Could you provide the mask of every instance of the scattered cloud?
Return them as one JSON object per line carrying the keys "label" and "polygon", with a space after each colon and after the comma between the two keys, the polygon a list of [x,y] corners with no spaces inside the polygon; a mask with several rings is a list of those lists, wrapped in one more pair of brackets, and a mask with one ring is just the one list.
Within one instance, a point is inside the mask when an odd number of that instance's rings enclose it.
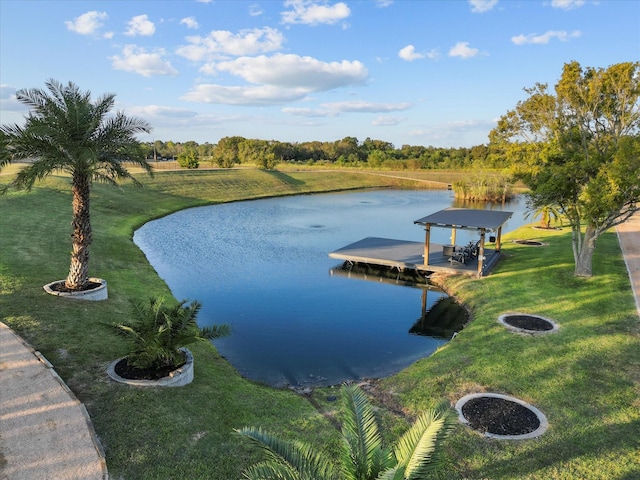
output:
{"label": "scattered cloud", "polygon": [[368,72],[364,65],[359,61],[323,62],[312,57],[289,54],[277,54],[272,56],[242,57],[229,61],[220,62],[215,65],[215,70],[229,73],[240,77],[253,84],[264,84],[286,88],[300,88],[308,92],[319,91],[325,91],[349,85],[363,84],[367,80]]}
{"label": "scattered cloud", "polygon": [[574,38],[580,37],[581,33],[580,31],[574,31],[570,33],[563,31],[549,31],[541,35],[532,34],[526,35],[522,34],[511,38],[512,43],[517,45],[530,44],[547,44],[554,38],[564,42]]}
{"label": "scattered cloud", "polygon": [[393,4],[393,0],[375,0],[376,7],[381,8],[385,8],[390,6]]}
{"label": "scattered cloud", "polygon": [[202,84],[195,87],[181,97],[182,100],[194,102],[222,104],[241,106],[264,106],[287,103],[304,98],[307,93],[306,89],[297,89],[281,88],[268,85],[245,87],[247,86],[227,86],[212,84]]}
{"label": "scattered cloud", "polygon": [[186,38],[188,44],[178,48],[175,53],[193,61],[209,61],[234,56],[251,55],[280,50],[284,41],[284,36],[276,29],[265,27],[261,29],[252,29],[242,30],[237,34],[224,30],[211,31],[207,36],[190,36]]}
{"label": "scattered cloud", "polygon": [[370,123],[374,126],[393,126],[397,125],[407,119],[404,117],[381,116],[378,116]]}
{"label": "scattered cloud", "polygon": [[127,112],[135,116],[148,117],[156,117],[179,118],[192,118],[197,116],[197,112],[190,110],[179,108],[156,105],[146,105],[148,106],[128,107]]}
{"label": "scattered cloud", "polygon": [[469,4],[472,6],[471,11],[474,13],[483,13],[491,10],[498,2],[498,0],[469,0]]}
{"label": "scattered cloud", "polygon": [[192,29],[198,29],[199,25],[195,18],[196,17],[191,16],[190,17],[186,17],[182,19],[181,19],[179,23],[185,25],[187,28]]}
{"label": "scattered cloud", "polygon": [[149,20],[147,14],[134,16],[128,23],[128,28],[124,35],[131,36],[152,36],[155,32],[155,27],[154,23]]}
{"label": "scattered cloud", "polygon": [[472,58],[476,56],[480,53],[478,49],[472,48],[469,46],[469,42],[459,42],[449,50],[449,56],[455,57],[459,57],[465,59]]}
{"label": "scattered cloud", "polygon": [[581,7],[585,4],[585,0],[552,0],[550,5],[554,8],[559,8],[565,10],[570,10]]}
{"label": "scattered cloud", "polygon": [[314,26],[321,24],[335,24],[349,17],[351,12],[346,3],[341,2],[331,5],[310,0],[285,0],[284,6],[291,9],[281,13],[283,23],[288,24],[305,24]]}
{"label": "scattered cloud", "polygon": [[[347,101],[343,102],[322,103],[319,108],[283,108],[282,111],[291,115],[306,117],[332,117],[340,115],[342,113],[376,113],[398,111],[406,110],[414,106],[410,103],[381,103],[362,101]],[[375,125],[382,125],[382,119],[386,119],[390,122],[392,117],[386,117],[380,116],[372,122]],[[396,124],[396,122],[387,124]]]}
{"label": "scattered cloud", "polygon": [[249,15],[253,17],[259,16],[263,14],[264,12],[261,7],[257,4],[251,4],[249,7]]}
{"label": "scattered cloud", "polygon": [[127,45],[123,48],[121,56],[115,55],[111,58],[113,69],[131,72],[147,77],[160,75],[169,76],[175,76],[178,72],[168,61],[164,59],[165,53],[164,49],[158,49],[152,53],[148,53],[145,49],[134,45]]}
{"label": "scattered cloud", "polygon": [[413,105],[407,102],[399,103],[379,103],[363,101],[346,101],[340,102],[326,103],[322,104],[323,107],[334,112],[378,113],[382,112],[401,111],[411,108]]}
{"label": "scattered cloud", "polygon": [[426,57],[424,54],[415,52],[415,48],[414,45],[407,45],[398,52],[398,56],[404,60],[408,61],[412,61]]}
{"label": "scattered cloud", "polygon": [[[82,35],[96,35],[104,24],[104,21],[108,19],[107,12],[89,11],[77,17],[71,21],[65,21],[66,29]],[[113,34],[106,34],[110,36]]]}
{"label": "scattered cloud", "polygon": [[0,87],[0,107],[3,112],[14,112],[27,111],[28,107],[17,100],[16,93],[17,89],[7,84],[2,84]]}

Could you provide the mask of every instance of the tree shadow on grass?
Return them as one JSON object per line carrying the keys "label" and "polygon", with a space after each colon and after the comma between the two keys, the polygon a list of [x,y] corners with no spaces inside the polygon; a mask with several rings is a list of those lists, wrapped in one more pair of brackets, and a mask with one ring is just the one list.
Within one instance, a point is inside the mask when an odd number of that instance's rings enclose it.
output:
{"label": "tree shadow on grass", "polygon": [[281,182],[285,184],[290,186],[297,187],[304,185],[307,183],[302,180],[294,178],[287,174],[283,172],[274,170],[264,170],[264,172],[272,176],[277,179]]}

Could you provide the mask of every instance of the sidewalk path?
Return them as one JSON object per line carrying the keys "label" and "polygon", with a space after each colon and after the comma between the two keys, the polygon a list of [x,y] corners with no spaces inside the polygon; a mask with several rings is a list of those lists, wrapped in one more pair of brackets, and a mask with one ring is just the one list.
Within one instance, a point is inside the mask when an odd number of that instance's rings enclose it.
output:
{"label": "sidewalk path", "polygon": [[631,282],[632,289],[634,293],[637,310],[640,316],[640,211],[638,211],[628,220],[617,227],[617,232],[620,244]]}
{"label": "sidewalk path", "polygon": [[86,410],[56,373],[51,365],[40,353],[35,351],[3,323],[0,322],[0,480],[108,480],[107,469],[103,451],[98,441]]}

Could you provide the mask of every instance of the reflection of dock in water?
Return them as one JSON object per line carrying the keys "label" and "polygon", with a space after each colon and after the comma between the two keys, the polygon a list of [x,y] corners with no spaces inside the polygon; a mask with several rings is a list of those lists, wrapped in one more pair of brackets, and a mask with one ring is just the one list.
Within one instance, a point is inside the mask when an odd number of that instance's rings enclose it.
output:
{"label": "reflection of dock in water", "polygon": [[[446,340],[450,340],[456,332],[460,331],[469,320],[469,312],[451,297],[446,296],[446,292],[434,285],[430,284],[428,279],[423,273],[416,270],[401,270],[369,264],[355,264],[345,261],[343,265],[330,269],[330,274],[374,282],[414,287],[422,289],[421,302],[421,316],[411,328],[408,333]],[[433,295],[441,296],[429,309],[429,292]]]}

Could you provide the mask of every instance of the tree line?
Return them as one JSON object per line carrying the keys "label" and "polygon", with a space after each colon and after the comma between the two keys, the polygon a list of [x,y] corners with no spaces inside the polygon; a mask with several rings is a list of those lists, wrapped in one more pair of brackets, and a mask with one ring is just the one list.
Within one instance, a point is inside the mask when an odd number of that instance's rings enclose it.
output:
{"label": "tree line", "polygon": [[200,144],[194,141],[178,142],[158,140],[141,144],[148,160],[177,160],[184,168],[197,168],[201,162],[227,169],[240,164],[254,164],[266,169],[273,169],[280,163],[300,163],[311,164],[320,163],[344,166],[409,170],[444,168],[466,168],[471,166],[489,168],[501,168],[505,166],[503,151],[491,145],[480,145],[469,148],[444,148],[429,146],[404,145],[397,149],[392,143],[367,137],[364,141],[349,136],[335,141],[283,142],[275,140],[252,139],[239,136],[228,136],[220,139],[217,144],[207,142]]}

